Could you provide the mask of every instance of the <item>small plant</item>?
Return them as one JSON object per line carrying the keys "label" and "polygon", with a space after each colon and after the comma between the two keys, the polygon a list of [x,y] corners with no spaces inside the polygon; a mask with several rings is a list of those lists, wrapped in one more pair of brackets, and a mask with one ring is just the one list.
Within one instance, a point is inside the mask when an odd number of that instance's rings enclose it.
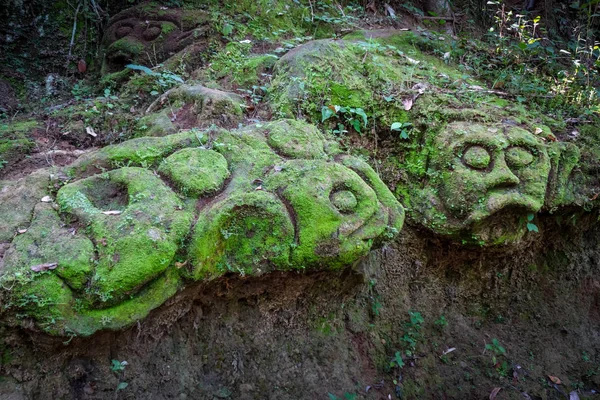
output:
{"label": "small plant", "polygon": [[111,371],[114,372],[120,372],[124,371],[129,362],[125,361],[119,361],[114,359],[112,360],[111,361]]}
{"label": "small plant", "polygon": [[127,68],[140,71],[147,75],[153,79],[153,83],[150,89],[151,89],[150,94],[154,96],[159,94],[178,84],[183,84],[184,80],[180,76],[168,71],[157,72],[145,66],[137,65],[133,64],[129,64],[125,66]]}
{"label": "small plant", "polygon": [[505,376],[508,368],[506,361],[500,363],[499,358],[505,356],[506,352],[505,348],[499,344],[498,339],[494,338],[491,343],[485,344],[485,350],[492,351],[492,364],[500,374],[500,375]]}
{"label": "small plant", "polygon": [[119,361],[114,359],[112,360],[111,361],[111,371],[118,375],[120,381],[118,385],[117,384],[116,392],[123,390],[128,387],[128,383],[124,381],[124,373],[125,369],[129,362],[125,361]]}
{"label": "small plant", "polygon": [[361,120],[366,128],[368,123],[368,118],[365,112],[362,108],[354,108],[344,107],[337,105],[331,105],[329,106],[323,106],[321,110],[321,116],[322,114],[321,122],[324,122],[333,117],[337,117],[342,122],[338,125],[338,129],[333,131],[335,133],[341,133],[346,132],[344,123],[349,124],[356,132],[361,133]]}
{"label": "small plant", "polygon": [[539,232],[539,230],[537,226],[532,222],[534,218],[534,214],[531,213],[527,215],[527,225],[526,225],[529,232]]}
{"label": "small plant", "polygon": [[412,130],[413,124],[408,122],[400,123],[402,122],[393,122],[390,128],[392,131],[399,132],[402,139],[408,139],[410,130]]}
{"label": "small plant", "polygon": [[443,330],[444,328],[448,326],[448,322],[443,314],[438,319],[434,321],[434,323],[435,327],[439,330]]}
{"label": "small plant", "polygon": [[390,362],[390,367],[393,368],[398,367],[396,368],[402,369],[404,366],[405,365],[400,352],[398,351],[396,351],[394,357]]}
{"label": "small plant", "polygon": [[409,311],[410,320],[404,324],[405,333],[400,340],[406,344],[407,348],[405,352],[407,356],[411,356],[415,353],[417,344],[421,337],[422,324],[424,323],[424,319],[420,313],[421,312],[417,312]]}

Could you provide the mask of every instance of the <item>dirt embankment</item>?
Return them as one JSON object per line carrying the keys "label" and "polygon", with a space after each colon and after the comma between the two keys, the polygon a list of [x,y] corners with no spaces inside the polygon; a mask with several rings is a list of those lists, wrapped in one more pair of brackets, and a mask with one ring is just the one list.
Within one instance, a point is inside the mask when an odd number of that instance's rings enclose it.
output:
{"label": "dirt embankment", "polygon": [[[573,390],[586,399],[600,383],[598,376],[600,293],[598,239],[600,232],[593,224],[595,217],[582,215],[574,225],[558,226],[550,215],[540,221],[540,232],[524,248],[489,250],[470,248],[431,239],[431,234],[406,227],[398,240],[364,260],[357,268],[333,273],[276,273],[260,278],[228,277],[206,285],[190,287],[153,313],[150,318],[123,332],[104,332],[87,339],[75,338],[68,342],[29,332],[5,330],[0,338],[0,393],[12,399],[103,399],[107,398],[200,399],[316,399],[339,398],[474,399],[488,398],[494,388],[501,387],[496,399],[564,399]],[[559,378],[561,384],[554,383],[548,376]]]}

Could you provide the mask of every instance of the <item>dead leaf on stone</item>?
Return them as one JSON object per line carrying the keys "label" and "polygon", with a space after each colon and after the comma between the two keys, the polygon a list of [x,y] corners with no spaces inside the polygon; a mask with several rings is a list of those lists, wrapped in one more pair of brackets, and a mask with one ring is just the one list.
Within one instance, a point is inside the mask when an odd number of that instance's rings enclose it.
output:
{"label": "dead leaf on stone", "polygon": [[405,110],[408,111],[412,108],[413,104],[413,99],[411,98],[405,98],[407,99],[403,99],[402,102]]}
{"label": "dead leaf on stone", "polygon": [[39,272],[56,269],[58,264],[56,263],[46,263],[37,265],[31,267],[31,270],[35,272]]}
{"label": "dead leaf on stone", "polygon": [[557,377],[549,375],[548,374],[548,378],[551,379],[549,380],[555,384],[559,385],[562,384],[561,380]]}
{"label": "dead leaf on stone", "polygon": [[490,400],[495,400],[498,394],[502,388],[500,387],[495,387],[490,394],[489,399]]}
{"label": "dead leaf on stone", "polygon": [[41,200],[41,202],[47,203],[52,202],[52,198],[49,196],[44,196]]}
{"label": "dead leaf on stone", "polygon": [[579,397],[577,392],[575,391],[571,391],[573,392],[570,392],[569,396],[569,400],[580,400],[580,397]]}
{"label": "dead leaf on stone", "polygon": [[93,137],[97,137],[97,135],[92,127],[86,127],[86,133]]}
{"label": "dead leaf on stone", "polygon": [[122,211],[116,210],[111,210],[107,211],[103,211],[102,214],[107,215],[119,215],[123,212]]}

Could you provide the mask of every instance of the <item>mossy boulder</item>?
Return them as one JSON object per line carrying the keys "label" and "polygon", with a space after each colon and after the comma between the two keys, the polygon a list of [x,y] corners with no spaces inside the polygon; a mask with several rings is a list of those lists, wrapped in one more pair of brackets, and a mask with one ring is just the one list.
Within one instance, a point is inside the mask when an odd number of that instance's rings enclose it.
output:
{"label": "mossy boulder", "polygon": [[[14,291],[2,292],[4,316],[12,323],[33,326],[55,335],[89,335],[101,329],[121,329],[144,317],[174,294],[178,289],[192,282],[215,279],[229,273],[255,276],[278,270],[335,269],[354,264],[383,240],[393,237],[402,227],[405,212],[374,171],[362,160],[341,153],[314,126],[294,120],[282,120],[235,130],[187,131],[165,137],[136,139],[86,154],[66,171],[71,178],[56,194],[56,204],[32,202],[33,220],[22,222],[27,231],[16,237],[6,236],[10,244],[2,261],[0,280]],[[13,220],[11,227],[21,223]]]}
{"label": "mossy boulder", "polygon": [[138,127],[144,136],[164,136],[175,132],[182,128],[204,128],[214,125],[226,128],[236,127],[241,121],[245,104],[244,98],[236,94],[208,88],[198,84],[182,84],[168,91],[154,101],[148,108],[144,117],[138,122]]}

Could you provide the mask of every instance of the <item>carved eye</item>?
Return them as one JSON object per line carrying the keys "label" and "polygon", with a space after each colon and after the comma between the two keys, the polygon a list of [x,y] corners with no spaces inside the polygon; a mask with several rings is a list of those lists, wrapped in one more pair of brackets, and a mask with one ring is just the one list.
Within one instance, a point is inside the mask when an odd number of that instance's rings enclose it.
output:
{"label": "carved eye", "polygon": [[463,163],[467,166],[474,169],[484,169],[488,167],[491,161],[491,157],[487,149],[481,146],[473,145],[466,150],[463,156]]}
{"label": "carved eye", "polygon": [[529,149],[522,147],[511,147],[506,151],[505,158],[506,162],[509,167],[518,169],[526,166],[532,163],[535,157]]}
{"label": "carved eye", "polygon": [[144,31],[142,35],[145,40],[148,41],[152,41],[159,37],[161,33],[161,28],[157,26],[150,26]]}
{"label": "carved eye", "polygon": [[334,192],[330,195],[330,199],[332,203],[340,212],[344,214],[348,214],[354,212],[358,203],[356,198],[354,194],[347,190],[341,190]]}
{"label": "carved eye", "polygon": [[133,31],[133,27],[128,25],[123,25],[118,28],[117,29],[115,33],[117,39],[120,39],[128,35]]}

